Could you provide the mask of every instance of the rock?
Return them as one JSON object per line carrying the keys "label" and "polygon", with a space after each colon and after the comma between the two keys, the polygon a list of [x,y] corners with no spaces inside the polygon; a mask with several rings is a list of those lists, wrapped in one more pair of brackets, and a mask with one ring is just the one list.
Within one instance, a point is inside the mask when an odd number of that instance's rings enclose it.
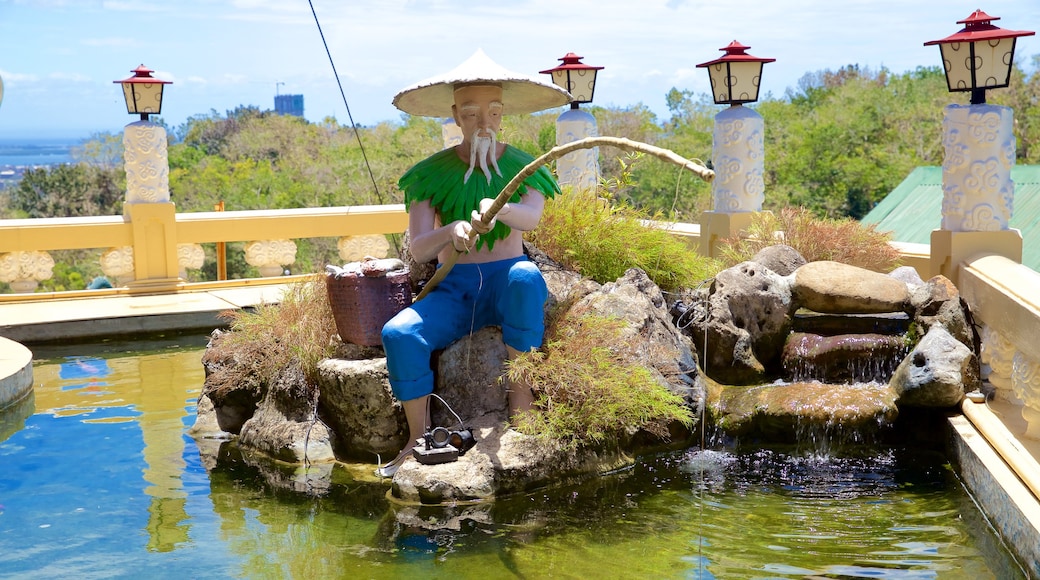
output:
{"label": "rock", "polygon": [[778,245],[768,246],[758,251],[750,260],[765,267],[781,276],[787,276],[791,274],[798,268],[806,264],[805,258],[796,250],[792,247],[787,245],[779,244]]}
{"label": "rock", "polygon": [[326,424],[319,419],[317,411],[318,395],[308,386],[301,370],[295,365],[282,370],[267,390],[266,394],[253,415],[243,424],[239,437],[239,443],[245,448],[255,449],[274,459],[298,463],[316,463],[334,461],[335,457],[332,446],[332,435]]}
{"label": "rock", "polygon": [[[754,262],[744,262],[719,273],[708,288],[697,293],[693,303],[675,322],[693,341],[700,358],[702,371],[714,380],[728,384],[751,384],[766,381],[770,374],[779,375],[781,350],[791,326],[792,298],[789,280]],[[708,346],[705,357],[705,341]]]}
{"label": "rock", "polygon": [[887,275],[833,261],[809,262],[796,270],[793,276],[792,292],[797,305],[817,312],[842,314],[891,312],[904,311],[910,302],[907,284]]}
{"label": "rock", "polygon": [[393,456],[407,443],[408,431],[403,410],[393,397],[390,389],[385,357],[356,360],[326,359],[318,363],[318,380],[321,414],[336,434],[335,447],[340,456],[375,462],[376,455]]}
{"label": "rock", "polygon": [[915,268],[910,266],[901,266],[891,271],[888,275],[906,284],[911,288],[923,284],[924,282]]}
{"label": "rock", "polygon": [[906,312],[898,312],[863,314],[825,314],[802,309],[793,314],[792,332],[805,332],[827,336],[843,334],[872,334],[901,335],[906,333],[910,328],[912,319]]}
{"label": "rock", "polygon": [[898,414],[894,393],[887,385],[863,384],[838,386],[819,383],[792,383],[783,385],[735,386],[722,387],[715,402],[710,406],[718,426],[729,436],[764,439],[768,441],[795,442],[813,429],[834,442],[862,441],[862,437],[873,435],[894,422]]}
{"label": "rock", "polygon": [[918,287],[909,295],[915,315],[915,321],[921,328],[919,333],[924,334],[934,326],[938,325],[944,328],[955,338],[977,354],[980,348],[974,329],[968,323],[967,307],[962,301],[958,290],[948,278],[939,274]]}
{"label": "rock", "polygon": [[[567,477],[582,477],[631,464],[633,454],[668,444],[634,430],[616,434],[616,438],[596,448],[563,449],[554,442],[521,434],[508,428],[507,397],[500,379],[505,353],[499,328],[487,328],[451,344],[438,359],[438,392],[474,431],[476,445],[454,462],[437,465],[422,465],[415,461],[405,462],[393,478],[392,495],[403,500],[430,503],[483,499],[540,487]],[[699,409],[703,396],[703,388],[696,378],[696,368],[689,341],[671,324],[660,289],[640,270],[632,269],[618,280],[586,294],[570,308],[573,315],[593,314],[612,317],[626,322],[624,334],[640,337],[640,342],[655,345],[638,354],[641,366],[651,370],[663,386],[680,395],[691,405]],[[443,411],[433,413],[433,422],[443,427],[454,418]],[[571,300],[558,300],[557,304],[565,304]]]}
{"label": "rock", "polygon": [[785,378],[794,382],[817,381],[828,383],[846,383],[880,381],[886,382],[906,355],[907,347],[904,337],[875,334],[848,334],[828,336],[798,332],[790,334],[784,348],[783,359]]}
{"label": "rock", "polygon": [[897,396],[897,403],[902,406],[929,407],[951,407],[958,404],[966,393],[980,388],[981,382],[978,371],[978,364],[975,354],[941,326],[933,326],[896,370],[889,384]]}

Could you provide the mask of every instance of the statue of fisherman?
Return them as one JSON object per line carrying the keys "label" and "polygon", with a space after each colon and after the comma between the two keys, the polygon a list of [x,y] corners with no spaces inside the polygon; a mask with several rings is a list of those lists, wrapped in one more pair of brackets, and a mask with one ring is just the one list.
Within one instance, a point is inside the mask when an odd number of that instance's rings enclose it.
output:
{"label": "statue of fisherman", "polygon": [[[441,265],[457,251],[462,253],[448,275],[425,297],[399,313],[383,327],[382,338],[392,391],[404,408],[409,430],[409,442],[396,458],[376,470],[379,475],[390,478],[409,455],[414,444],[430,426],[429,401],[435,382],[430,363],[431,353],[474,331],[490,325],[500,325],[509,360],[541,346],[544,332],[544,307],[548,289],[537,267],[523,254],[522,233],[538,226],[545,201],[561,191],[551,173],[544,166],[531,175],[485,227],[482,218],[507,183],[533,160],[532,156],[497,140],[503,115],[531,113],[567,104],[572,99],[566,91],[536,78],[504,69],[479,51],[452,71],[420,82],[397,93],[392,103],[407,114],[435,117],[451,114],[463,135],[462,143],[429,156],[406,172],[399,181],[409,218],[410,251],[418,264],[436,259]],[[530,409],[534,396],[528,385],[507,384],[510,414]],[[471,241],[471,231],[480,234]]]}

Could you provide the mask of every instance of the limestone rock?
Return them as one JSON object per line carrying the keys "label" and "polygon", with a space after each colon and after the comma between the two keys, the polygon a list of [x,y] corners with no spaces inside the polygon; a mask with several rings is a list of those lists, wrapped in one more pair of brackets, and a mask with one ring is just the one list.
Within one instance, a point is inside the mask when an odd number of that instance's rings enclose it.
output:
{"label": "limestone rock", "polygon": [[924,282],[915,268],[910,266],[900,266],[888,274],[889,276],[905,283],[907,286],[912,288],[923,284]]}
{"label": "limestone rock", "polygon": [[812,430],[837,442],[850,441],[877,433],[884,427],[893,423],[898,414],[894,392],[886,385],[868,383],[853,385],[833,385],[814,382],[744,387],[734,386],[722,387],[717,399],[711,406],[718,425],[728,435],[740,437],[761,438],[769,441],[794,442],[798,436]]}
{"label": "limestone rock", "polygon": [[806,263],[805,258],[796,250],[791,246],[780,244],[768,246],[760,250],[752,257],[750,261],[757,263],[782,276],[787,276]]}
{"label": "limestone rock", "polygon": [[915,321],[921,328],[921,334],[925,334],[928,330],[937,325],[943,327],[955,338],[970,349],[978,353],[977,337],[968,322],[967,309],[960,297],[959,291],[948,278],[939,274],[914,289],[910,296],[915,315]]}
{"label": "limestone rock", "polygon": [[300,463],[318,463],[336,460],[332,447],[332,433],[319,418],[317,412],[317,393],[313,393],[304,378],[301,370],[294,365],[282,370],[267,390],[266,394],[253,415],[243,425],[238,440],[243,447],[259,450],[270,457],[281,460]]}
{"label": "limestone rock", "polygon": [[[791,326],[792,298],[789,280],[754,262],[743,262],[718,274],[708,289],[698,292],[693,303],[675,322],[693,341],[700,358],[702,371],[715,380],[727,384],[750,384],[765,381],[769,374],[779,374],[781,350]],[[707,345],[707,353],[705,357],[705,341]]]}
{"label": "limestone rock", "polygon": [[846,314],[859,313],[874,313],[903,311],[909,304],[909,292],[906,284],[890,276],[861,268],[833,261],[820,261],[809,263],[797,269],[793,276],[792,292],[797,305],[817,312]]}
{"label": "limestone rock", "polygon": [[326,359],[318,364],[318,375],[321,415],[332,428],[336,435],[336,450],[340,455],[373,462],[377,454],[394,456],[407,442],[408,433],[403,410],[393,397],[390,389],[385,357],[358,360]]}
{"label": "limestone rock", "polygon": [[976,355],[941,326],[933,326],[896,370],[889,384],[895,392],[898,404],[919,407],[950,407],[958,404],[966,393],[981,387]]}
{"label": "limestone rock", "polygon": [[905,356],[907,349],[903,337],[877,334],[847,334],[828,336],[806,333],[790,333],[783,354],[785,378],[797,382],[814,380],[826,383],[842,383],[887,381]]}

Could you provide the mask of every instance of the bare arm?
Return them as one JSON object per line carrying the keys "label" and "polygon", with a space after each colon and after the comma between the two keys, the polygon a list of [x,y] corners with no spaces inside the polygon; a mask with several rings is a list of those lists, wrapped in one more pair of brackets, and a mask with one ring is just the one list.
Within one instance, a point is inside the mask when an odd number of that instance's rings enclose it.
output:
{"label": "bare arm", "polygon": [[[440,225],[437,213],[432,207],[429,200],[413,202],[409,211],[409,220],[410,250],[414,259],[420,263],[432,260],[447,246],[457,242],[462,243],[460,238],[468,234],[469,224],[460,220],[444,226]],[[466,247],[473,246],[471,241]]]}
{"label": "bare arm", "polygon": [[[537,227],[542,215],[545,199],[541,193],[532,189],[528,188],[526,192],[522,195],[518,203],[506,203],[496,215],[495,219],[516,230],[523,231],[528,231]],[[490,207],[494,201],[491,197],[481,200],[479,211],[473,214],[471,223],[477,231],[488,231],[492,228],[482,228],[478,222],[480,218]]]}

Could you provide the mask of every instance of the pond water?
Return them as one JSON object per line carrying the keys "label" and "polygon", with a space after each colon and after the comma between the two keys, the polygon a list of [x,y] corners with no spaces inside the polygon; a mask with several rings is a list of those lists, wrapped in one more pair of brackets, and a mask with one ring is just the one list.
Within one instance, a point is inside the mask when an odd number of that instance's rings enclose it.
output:
{"label": "pond water", "polygon": [[34,349],[35,394],[30,399],[0,412],[0,578],[76,577],[221,578],[806,578],[1023,578],[1023,574],[980,513],[944,457],[934,451],[887,448],[823,454],[794,447],[679,451],[642,459],[635,467],[582,482],[503,499],[491,505],[407,506],[387,500],[388,483],[365,477],[373,465],[335,465],[330,486],[315,494],[290,491],[284,483],[299,472],[273,470],[243,456],[232,443],[202,452],[186,431],[194,421],[195,403],[204,379],[200,359],[206,337],[187,337]]}

